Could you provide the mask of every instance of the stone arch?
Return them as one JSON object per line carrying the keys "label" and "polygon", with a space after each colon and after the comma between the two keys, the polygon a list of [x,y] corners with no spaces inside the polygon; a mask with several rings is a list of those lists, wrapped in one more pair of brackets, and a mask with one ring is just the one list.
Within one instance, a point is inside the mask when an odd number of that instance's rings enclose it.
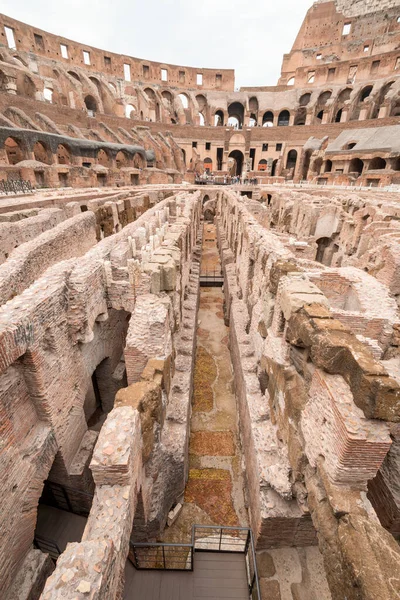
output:
{"label": "stone arch", "polygon": [[218,109],[219,110],[215,111],[214,118],[214,126],[223,126],[224,124],[224,113],[222,110]]}
{"label": "stone arch", "polygon": [[31,77],[24,73],[22,73],[17,75],[17,94],[25,97],[35,99],[37,89]]}
{"label": "stone arch", "polygon": [[91,76],[89,78],[91,82],[95,85],[98,94],[103,106],[104,113],[109,114],[114,114],[114,98],[110,90],[109,86],[105,85],[98,78]]}
{"label": "stone arch", "polygon": [[381,106],[384,103],[389,92],[392,88],[395,82],[393,81],[389,81],[382,86],[377,100],[374,105],[373,112],[372,110],[371,118],[378,118]]}
{"label": "stone arch", "polygon": [[177,96],[180,100],[182,105],[185,110],[189,109],[189,98],[186,93],[181,93]]}
{"label": "stone arch", "polygon": [[307,113],[307,109],[304,107],[300,107],[296,112],[294,120],[294,125],[297,126],[304,126],[306,123]]}
{"label": "stone arch", "polygon": [[394,116],[396,117],[400,116],[400,98],[398,98],[392,105],[390,116]]}
{"label": "stone arch", "polygon": [[332,171],[333,164],[331,160],[329,159],[328,158],[325,162],[324,171],[324,173],[331,173]]}
{"label": "stone arch", "polygon": [[5,140],[4,145],[6,152],[7,157],[9,165],[14,165],[24,160],[24,154],[20,145],[18,141],[14,137],[10,137]]}
{"label": "stone arch", "polygon": [[264,127],[272,127],[274,124],[274,115],[272,111],[266,111],[263,116],[262,125]]}
{"label": "stone arch", "polygon": [[258,164],[258,171],[266,171],[268,166],[268,161],[265,159],[261,159]]}
{"label": "stone arch", "polygon": [[41,141],[37,141],[34,145],[33,148],[33,152],[35,160],[42,163],[47,164],[51,164],[51,161],[49,155],[49,150],[48,145]]}
{"label": "stone arch", "polygon": [[281,111],[278,117],[278,120],[277,125],[280,126],[288,126],[289,124],[290,119],[290,115],[289,111],[285,109]]}
{"label": "stone arch", "polygon": [[126,104],[125,107],[125,117],[129,119],[134,119],[136,114],[136,108],[131,104]]}
{"label": "stone arch", "polygon": [[243,167],[244,157],[243,152],[239,150],[234,150],[229,153],[229,158],[233,158],[235,162],[234,168],[234,172],[231,173],[232,175],[241,176]]}
{"label": "stone arch", "polygon": [[240,129],[243,127],[244,115],[244,105],[240,102],[232,102],[228,107],[228,124],[236,126]]}
{"label": "stone arch", "polygon": [[66,145],[60,143],[57,147],[57,153],[56,151],[57,156],[57,160],[58,164],[70,164],[70,152]]}
{"label": "stone arch", "polygon": [[121,150],[117,153],[116,158],[116,164],[117,168],[125,167],[127,166],[129,161],[128,156],[126,153]]}
{"label": "stone arch", "polygon": [[213,169],[213,165],[212,160],[210,157],[206,157],[203,162],[205,171],[209,173],[211,173]]}
{"label": "stone arch", "polygon": [[292,169],[294,170],[296,166],[297,160],[298,155],[297,150],[293,149],[288,152],[286,164],[286,168],[288,169]]}
{"label": "stone arch", "polygon": [[350,162],[349,169],[349,173],[357,173],[358,178],[362,173],[364,168],[364,162],[360,159],[356,157],[357,158],[353,158]]}
{"label": "stone arch", "polygon": [[370,161],[368,168],[369,171],[376,170],[381,170],[385,169],[387,165],[386,160],[379,156],[374,158]]}
{"label": "stone arch", "polygon": [[67,71],[67,74],[71,76],[74,79],[80,83],[81,83],[81,80],[78,74],[74,71]]}
{"label": "stone arch", "polygon": [[101,148],[97,151],[96,157],[97,159],[97,163],[105,167],[109,167],[110,163],[110,158],[108,153],[105,149]]}
{"label": "stone arch", "polygon": [[299,105],[300,107],[304,107],[308,105],[311,99],[311,94],[312,93],[308,92],[302,95],[299,100]]}
{"label": "stone arch", "polygon": [[89,116],[94,117],[97,111],[97,102],[93,96],[91,95],[87,95],[84,99],[84,103],[86,107],[88,115]]}

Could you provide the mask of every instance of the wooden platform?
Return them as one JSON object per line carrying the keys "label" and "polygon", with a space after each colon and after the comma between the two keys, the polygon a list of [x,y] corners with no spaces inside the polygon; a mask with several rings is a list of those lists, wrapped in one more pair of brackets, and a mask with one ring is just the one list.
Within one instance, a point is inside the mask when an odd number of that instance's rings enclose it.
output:
{"label": "wooden platform", "polygon": [[126,571],[126,578],[124,600],[249,600],[249,595],[246,575],[245,558],[244,554],[196,552],[194,556],[194,572],[149,571],[136,570],[128,560]]}

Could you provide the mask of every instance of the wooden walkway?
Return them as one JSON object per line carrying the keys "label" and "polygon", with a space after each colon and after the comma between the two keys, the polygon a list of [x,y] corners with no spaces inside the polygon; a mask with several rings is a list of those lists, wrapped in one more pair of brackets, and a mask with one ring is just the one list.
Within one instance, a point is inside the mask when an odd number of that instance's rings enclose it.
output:
{"label": "wooden walkway", "polygon": [[221,553],[195,552],[194,557],[194,572],[152,571],[146,571],[136,570],[130,562],[127,563],[124,600],[249,600],[245,563],[245,556],[241,554]]}

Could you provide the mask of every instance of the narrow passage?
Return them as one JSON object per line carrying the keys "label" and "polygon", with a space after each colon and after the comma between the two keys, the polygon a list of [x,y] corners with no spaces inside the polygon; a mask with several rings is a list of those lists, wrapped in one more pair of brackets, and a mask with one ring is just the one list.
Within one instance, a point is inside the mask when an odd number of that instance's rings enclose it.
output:
{"label": "narrow passage", "polygon": [[[243,490],[242,459],[238,428],[238,418],[237,403],[233,388],[232,364],[228,347],[228,335],[229,331],[224,322],[223,304],[224,300],[222,287],[201,287],[198,320],[196,361],[195,366],[189,456],[189,476],[184,497],[184,505],[179,517],[173,526],[165,530],[164,539],[171,542],[187,540],[193,523],[210,525],[247,526],[247,515]],[[203,232],[203,240],[201,272],[219,272],[221,268],[216,239],[216,226],[205,222]]]}

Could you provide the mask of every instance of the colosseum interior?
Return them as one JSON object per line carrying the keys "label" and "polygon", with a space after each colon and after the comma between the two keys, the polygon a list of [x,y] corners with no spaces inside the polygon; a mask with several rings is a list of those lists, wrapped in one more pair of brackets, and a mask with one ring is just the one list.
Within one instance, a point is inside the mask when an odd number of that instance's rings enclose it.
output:
{"label": "colosseum interior", "polygon": [[235,88],[235,71],[177,66],[119,55],[65,39],[0,14],[0,596],[2,600],[399,600],[400,591],[400,0],[319,0],[310,7],[291,50],[284,58],[277,86]]}

